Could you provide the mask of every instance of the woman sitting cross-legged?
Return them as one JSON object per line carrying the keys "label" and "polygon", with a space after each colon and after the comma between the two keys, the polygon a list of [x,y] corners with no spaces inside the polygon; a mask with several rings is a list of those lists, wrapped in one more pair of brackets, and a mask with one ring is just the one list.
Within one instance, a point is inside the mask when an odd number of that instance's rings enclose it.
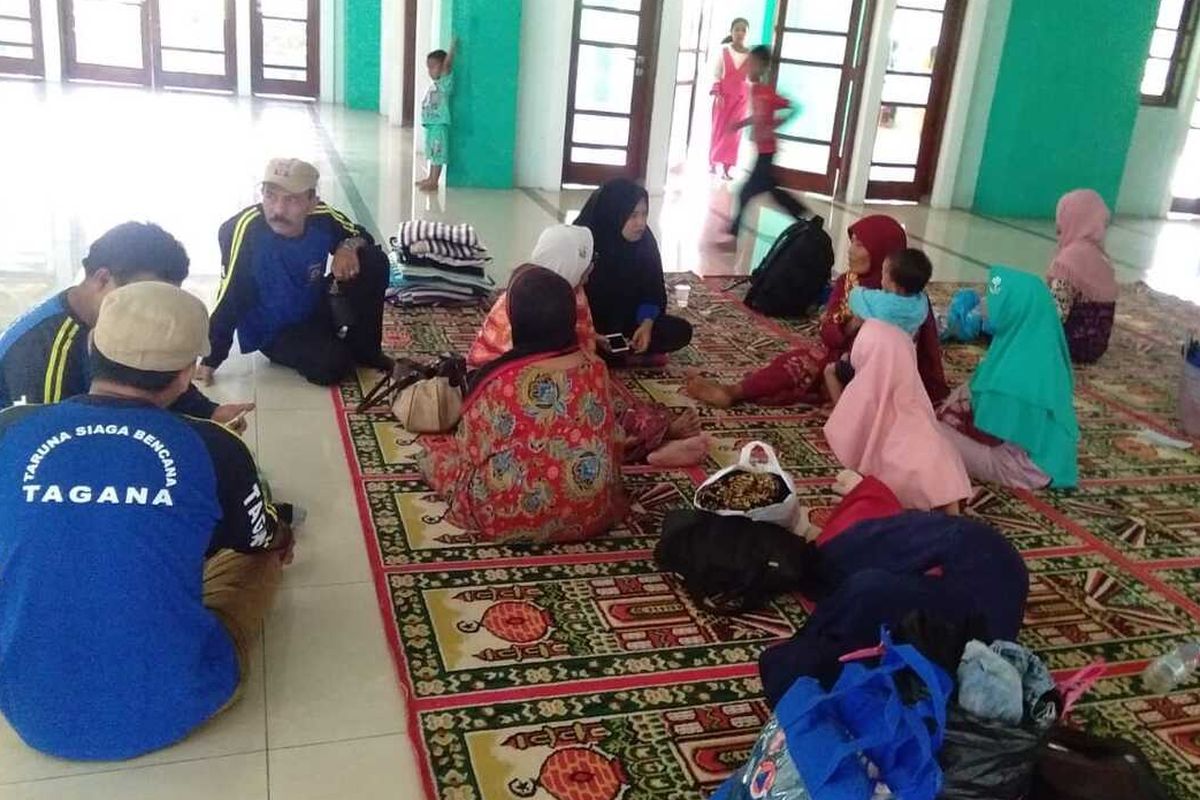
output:
{"label": "woman sitting cross-legged", "polygon": [[1051,292],[1041,279],[1009,267],[991,267],[984,309],[993,329],[993,340],[968,384],[957,389],[939,412],[943,431],[960,453],[971,477],[988,481],[1015,488],[1073,488],[1078,482],[1077,452],[1080,435],[1073,403],[1073,377],[1067,344]]}
{"label": "woman sitting cross-legged", "polygon": [[[648,196],[645,189],[626,179],[615,179],[603,185],[590,196],[574,223],[592,231],[596,249],[595,268],[586,285],[586,292],[596,329],[602,335],[624,334],[635,356],[659,355],[677,351],[687,346],[692,338],[692,326],[686,320],[666,314],[667,301],[661,256],[656,239],[648,227]],[[619,363],[631,360],[616,355],[611,360]],[[601,349],[606,346],[605,339],[600,339]]]}
{"label": "woman sitting cross-legged", "polygon": [[[677,415],[661,404],[636,402],[616,396],[614,400],[619,426],[624,439],[624,462],[629,463],[649,462],[662,466],[689,466],[699,462],[708,453],[708,442],[701,437],[699,416],[693,408]],[[587,228],[571,225],[556,225],[544,229],[531,255],[532,264],[550,270],[564,279],[574,288],[576,300],[576,333],[579,350],[589,354],[597,353],[597,337],[584,288],[592,272],[593,254],[593,236]],[[501,294],[492,307],[467,356],[468,366],[475,368],[482,367],[512,350],[513,336],[506,294]]]}
{"label": "woman sitting cross-legged", "polygon": [[901,328],[879,320],[866,320],[856,337],[850,356],[855,373],[824,426],[825,437],[838,460],[851,471],[874,476],[890,487],[905,508],[958,513],[960,502],[971,496],[970,480],[960,455],[941,431],[931,403],[920,381],[913,342]]}
{"label": "woman sitting cross-legged", "polygon": [[[849,226],[850,242],[848,271],[838,277],[820,321],[820,341],[802,345],[777,357],[768,366],[747,375],[737,384],[726,385],[697,376],[688,382],[686,392],[707,405],[724,408],[743,402],[774,406],[801,404],[820,404],[829,398],[823,393],[825,368],[849,351],[862,320],[850,313],[850,296],[853,288],[880,289],[883,283],[884,263],[907,247],[907,239],[903,226],[887,215],[871,215]],[[915,336],[917,360],[921,379],[932,403],[940,402],[948,393],[943,371],[936,322],[930,312]]]}
{"label": "woman sitting cross-legged", "polygon": [[584,540],[603,533],[622,519],[628,510],[620,478],[621,449],[605,364],[579,349],[576,331],[575,293],[568,281],[544,268],[528,266],[517,271],[510,282],[506,300],[514,347],[475,374],[455,435],[422,438],[426,450],[419,460],[421,470],[435,491],[448,502],[447,521],[479,533],[484,539],[508,542],[555,542]]}

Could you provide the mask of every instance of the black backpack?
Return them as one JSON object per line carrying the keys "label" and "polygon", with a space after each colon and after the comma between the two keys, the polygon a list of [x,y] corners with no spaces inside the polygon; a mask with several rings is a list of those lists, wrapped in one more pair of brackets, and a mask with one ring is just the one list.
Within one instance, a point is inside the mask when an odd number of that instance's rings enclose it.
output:
{"label": "black backpack", "polygon": [[774,595],[805,590],[818,559],[816,549],[802,538],[774,524],[754,521],[743,516],[723,516],[699,510],[678,510],[668,513],[664,520],[661,538],[655,549],[655,561],[660,569],[680,575],[685,588],[699,606],[715,613],[735,614],[762,608]]}
{"label": "black backpack", "polygon": [[753,310],[768,316],[785,317],[802,317],[821,302],[822,295],[831,280],[834,255],[831,238],[823,229],[823,219],[817,215],[807,220],[799,220],[786,229],[776,240],[750,278],[751,286],[744,303]]}

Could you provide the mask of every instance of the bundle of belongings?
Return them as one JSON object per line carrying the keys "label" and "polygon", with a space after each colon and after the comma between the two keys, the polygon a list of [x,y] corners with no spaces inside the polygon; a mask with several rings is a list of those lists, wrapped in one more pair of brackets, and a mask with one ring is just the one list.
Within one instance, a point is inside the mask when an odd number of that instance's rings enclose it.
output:
{"label": "bundle of belongings", "polygon": [[455,306],[477,305],[487,300],[495,289],[495,282],[485,274],[485,267],[492,259],[472,225],[466,223],[456,224],[424,220],[410,220],[401,224],[396,236],[391,239],[389,257],[392,275],[388,296],[394,304],[402,306],[432,305]]}
{"label": "bundle of belongings", "polygon": [[[1166,800],[1145,756],[1131,742],[1097,737],[1062,724],[1076,701],[1106,670],[1100,663],[1056,681],[1038,655],[1014,643],[1023,620],[1030,580],[1021,556],[1003,535],[980,521],[933,512],[901,511],[878,517],[867,516],[811,544],[777,525],[693,509],[668,515],[656,557],[661,568],[676,572],[694,599],[725,614],[766,604],[772,595],[798,590],[815,605],[795,637],[763,651],[758,667],[772,712],[747,762],[712,795],[719,800],[1085,800]],[[844,502],[835,516],[854,504]]]}

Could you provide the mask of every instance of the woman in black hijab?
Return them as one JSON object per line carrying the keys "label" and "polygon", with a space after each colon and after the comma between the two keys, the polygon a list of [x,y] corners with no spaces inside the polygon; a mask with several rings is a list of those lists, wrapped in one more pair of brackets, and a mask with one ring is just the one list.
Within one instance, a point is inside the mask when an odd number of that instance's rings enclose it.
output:
{"label": "woman in black hijab", "polygon": [[596,265],[586,286],[586,291],[601,347],[605,346],[604,334],[624,334],[635,354],[662,354],[676,351],[688,345],[692,337],[692,326],[683,319],[666,315],[667,300],[661,258],[656,239],[647,226],[648,196],[645,189],[626,179],[614,179],[593,192],[574,224],[589,228],[594,236]]}

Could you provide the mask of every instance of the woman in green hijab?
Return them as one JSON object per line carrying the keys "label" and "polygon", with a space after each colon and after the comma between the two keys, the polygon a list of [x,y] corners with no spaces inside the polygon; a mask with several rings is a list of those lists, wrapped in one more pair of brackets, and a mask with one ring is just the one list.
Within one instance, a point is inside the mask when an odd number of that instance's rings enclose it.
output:
{"label": "woman in green hijab", "polygon": [[994,331],[992,343],[968,385],[953,393],[940,412],[944,433],[956,445],[972,478],[1018,488],[1073,488],[1078,482],[1077,454],[1079,433],[1073,402],[1073,378],[1068,348],[1052,294],[1040,278],[1008,267],[996,266],[990,269],[986,297],[986,312]]}

